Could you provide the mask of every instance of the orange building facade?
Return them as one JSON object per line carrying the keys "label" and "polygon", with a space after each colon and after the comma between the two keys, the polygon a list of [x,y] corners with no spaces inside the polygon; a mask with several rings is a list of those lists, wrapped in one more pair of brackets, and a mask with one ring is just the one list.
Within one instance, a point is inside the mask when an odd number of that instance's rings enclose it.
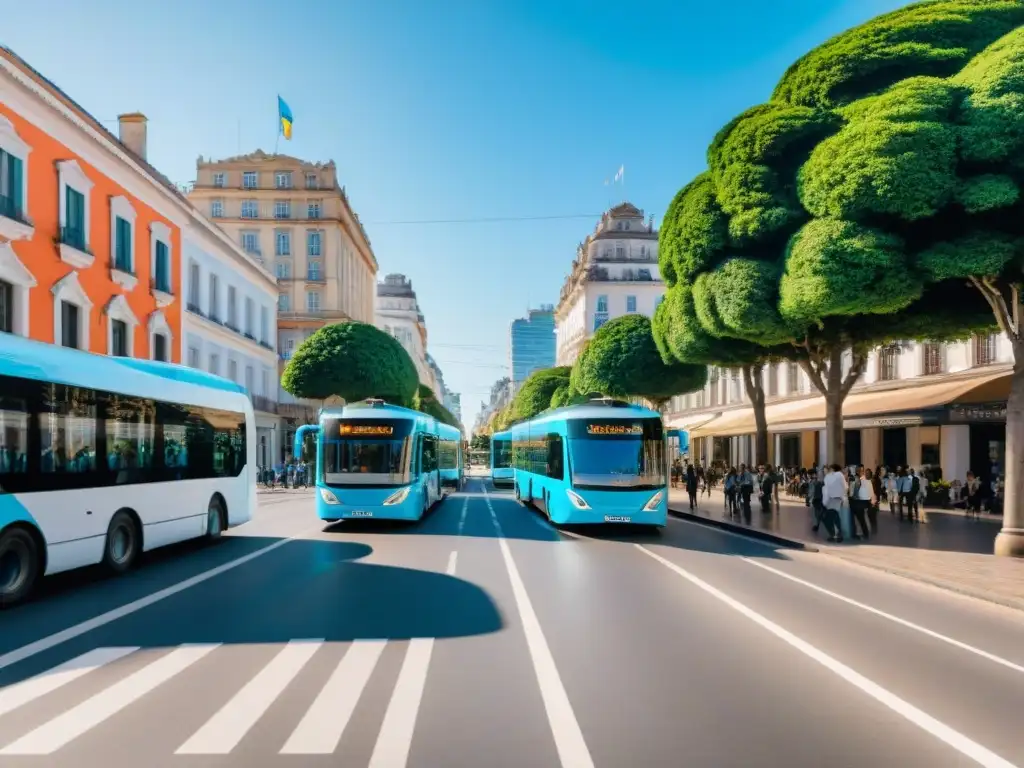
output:
{"label": "orange building facade", "polygon": [[121,139],[115,138],[70,99],[10,51],[0,48],[0,330],[97,353],[181,362],[181,231],[196,214],[176,189],[145,162],[145,118],[141,115],[121,116]]}

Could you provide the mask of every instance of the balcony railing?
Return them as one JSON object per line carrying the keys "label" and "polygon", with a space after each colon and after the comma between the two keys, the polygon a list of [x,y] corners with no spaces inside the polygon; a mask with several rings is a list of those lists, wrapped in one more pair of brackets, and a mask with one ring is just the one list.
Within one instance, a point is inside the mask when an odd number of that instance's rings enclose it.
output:
{"label": "balcony railing", "polygon": [[254,409],[257,410],[269,413],[278,413],[278,403],[273,399],[259,395],[249,395]]}
{"label": "balcony railing", "polygon": [[274,351],[274,346],[269,342],[265,340],[261,340],[257,343],[262,347],[271,351]]}
{"label": "balcony railing", "polygon": [[247,331],[243,334],[245,338],[250,339],[248,340],[256,341],[256,336],[251,333]]}
{"label": "balcony railing", "polygon": [[13,197],[0,195],[0,215],[7,218],[24,224],[31,225],[32,223],[25,214],[21,202]]}
{"label": "balcony railing", "polygon": [[239,327],[230,319],[224,323],[224,326],[233,331],[237,333],[241,332]]}
{"label": "balcony railing", "polygon": [[194,314],[205,316],[205,315],[198,304],[189,300],[186,305],[188,311]]}

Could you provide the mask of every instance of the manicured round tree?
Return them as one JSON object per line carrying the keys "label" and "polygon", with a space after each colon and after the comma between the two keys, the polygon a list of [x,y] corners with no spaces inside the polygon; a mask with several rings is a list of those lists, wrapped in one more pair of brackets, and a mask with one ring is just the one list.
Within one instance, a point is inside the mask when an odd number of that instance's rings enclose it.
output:
{"label": "manicured round tree", "polygon": [[350,321],[324,326],[302,342],[285,368],[281,382],[284,389],[296,397],[319,399],[337,396],[351,402],[378,396],[393,404],[408,405],[412,403],[418,383],[418,376],[413,362],[401,344],[391,336],[366,323]]}
{"label": "manicured round tree", "polygon": [[569,386],[571,367],[554,367],[533,372],[523,383],[510,404],[509,417],[512,423],[530,419],[551,407],[553,395],[560,387]]}
{"label": "manicured round tree", "polygon": [[664,347],[685,336],[694,319],[710,337],[795,349],[811,382],[826,397],[828,461],[842,461],[842,404],[863,369],[870,349],[891,341],[958,339],[999,327],[1009,335],[1017,359],[1008,409],[1005,526],[995,545],[998,553],[1024,555],[1024,474],[1016,469],[1024,448],[1024,332],[1019,323],[1024,209],[1020,197],[1024,168],[1024,0],[930,0],[887,14],[831,39],[799,60],[787,71],[767,103],[743,112],[717,135],[708,152],[708,170],[681,190],[662,227],[663,272],[676,284],[668,293],[690,290],[694,315],[666,318]]}
{"label": "manicured round tree", "polygon": [[614,397],[638,396],[649,400],[659,408],[674,395],[688,393],[702,388],[707,380],[707,366],[675,362],[666,365],[652,335],[651,320],[644,315],[630,314],[610,320],[597,331],[573,366],[571,381],[573,388],[581,392],[597,392]]}
{"label": "manicured round tree", "polygon": [[551,408],[558,408],[585,403],[588,399],[586,395],[577,392],[572,388],[571,384],[565,384],[558,387],[554,392],[551,398],[550,405]]}

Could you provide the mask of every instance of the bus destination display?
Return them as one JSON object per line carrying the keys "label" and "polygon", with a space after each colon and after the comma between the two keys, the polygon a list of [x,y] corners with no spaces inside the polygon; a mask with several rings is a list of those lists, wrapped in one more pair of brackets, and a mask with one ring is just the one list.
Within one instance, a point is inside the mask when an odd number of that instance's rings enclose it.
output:
{"label": "bus destination display", "polygon": [[340,426],[340,434],[344,436],[371,436],[375,437],[384,436],[391,436],[394,432],[394,427],[390,425],[365,425],[346,423]]}
{"label": "bus destination display", "polygon": [[642,425],[638,423],[589,423],[587,426],[587,434],[594,436],[622,436],[629,435],[642,436],[644,431]]}

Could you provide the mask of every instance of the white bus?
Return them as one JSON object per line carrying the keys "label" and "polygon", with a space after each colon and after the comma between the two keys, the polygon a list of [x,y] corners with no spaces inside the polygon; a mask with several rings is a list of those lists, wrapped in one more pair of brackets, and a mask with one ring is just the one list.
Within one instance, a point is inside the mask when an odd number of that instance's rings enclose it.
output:
{"label": "white bus", "polygon": [[102,356],[0,333],[0,607],[25,599],[41,576],[101,563],[117,574],[131,569],[142,552],[196,537],[218,538],[222,531],[250,520],[256,506],[255,467],[256,431],[251,403],[243,387],[225,379],[186,367],[138,359]]}

